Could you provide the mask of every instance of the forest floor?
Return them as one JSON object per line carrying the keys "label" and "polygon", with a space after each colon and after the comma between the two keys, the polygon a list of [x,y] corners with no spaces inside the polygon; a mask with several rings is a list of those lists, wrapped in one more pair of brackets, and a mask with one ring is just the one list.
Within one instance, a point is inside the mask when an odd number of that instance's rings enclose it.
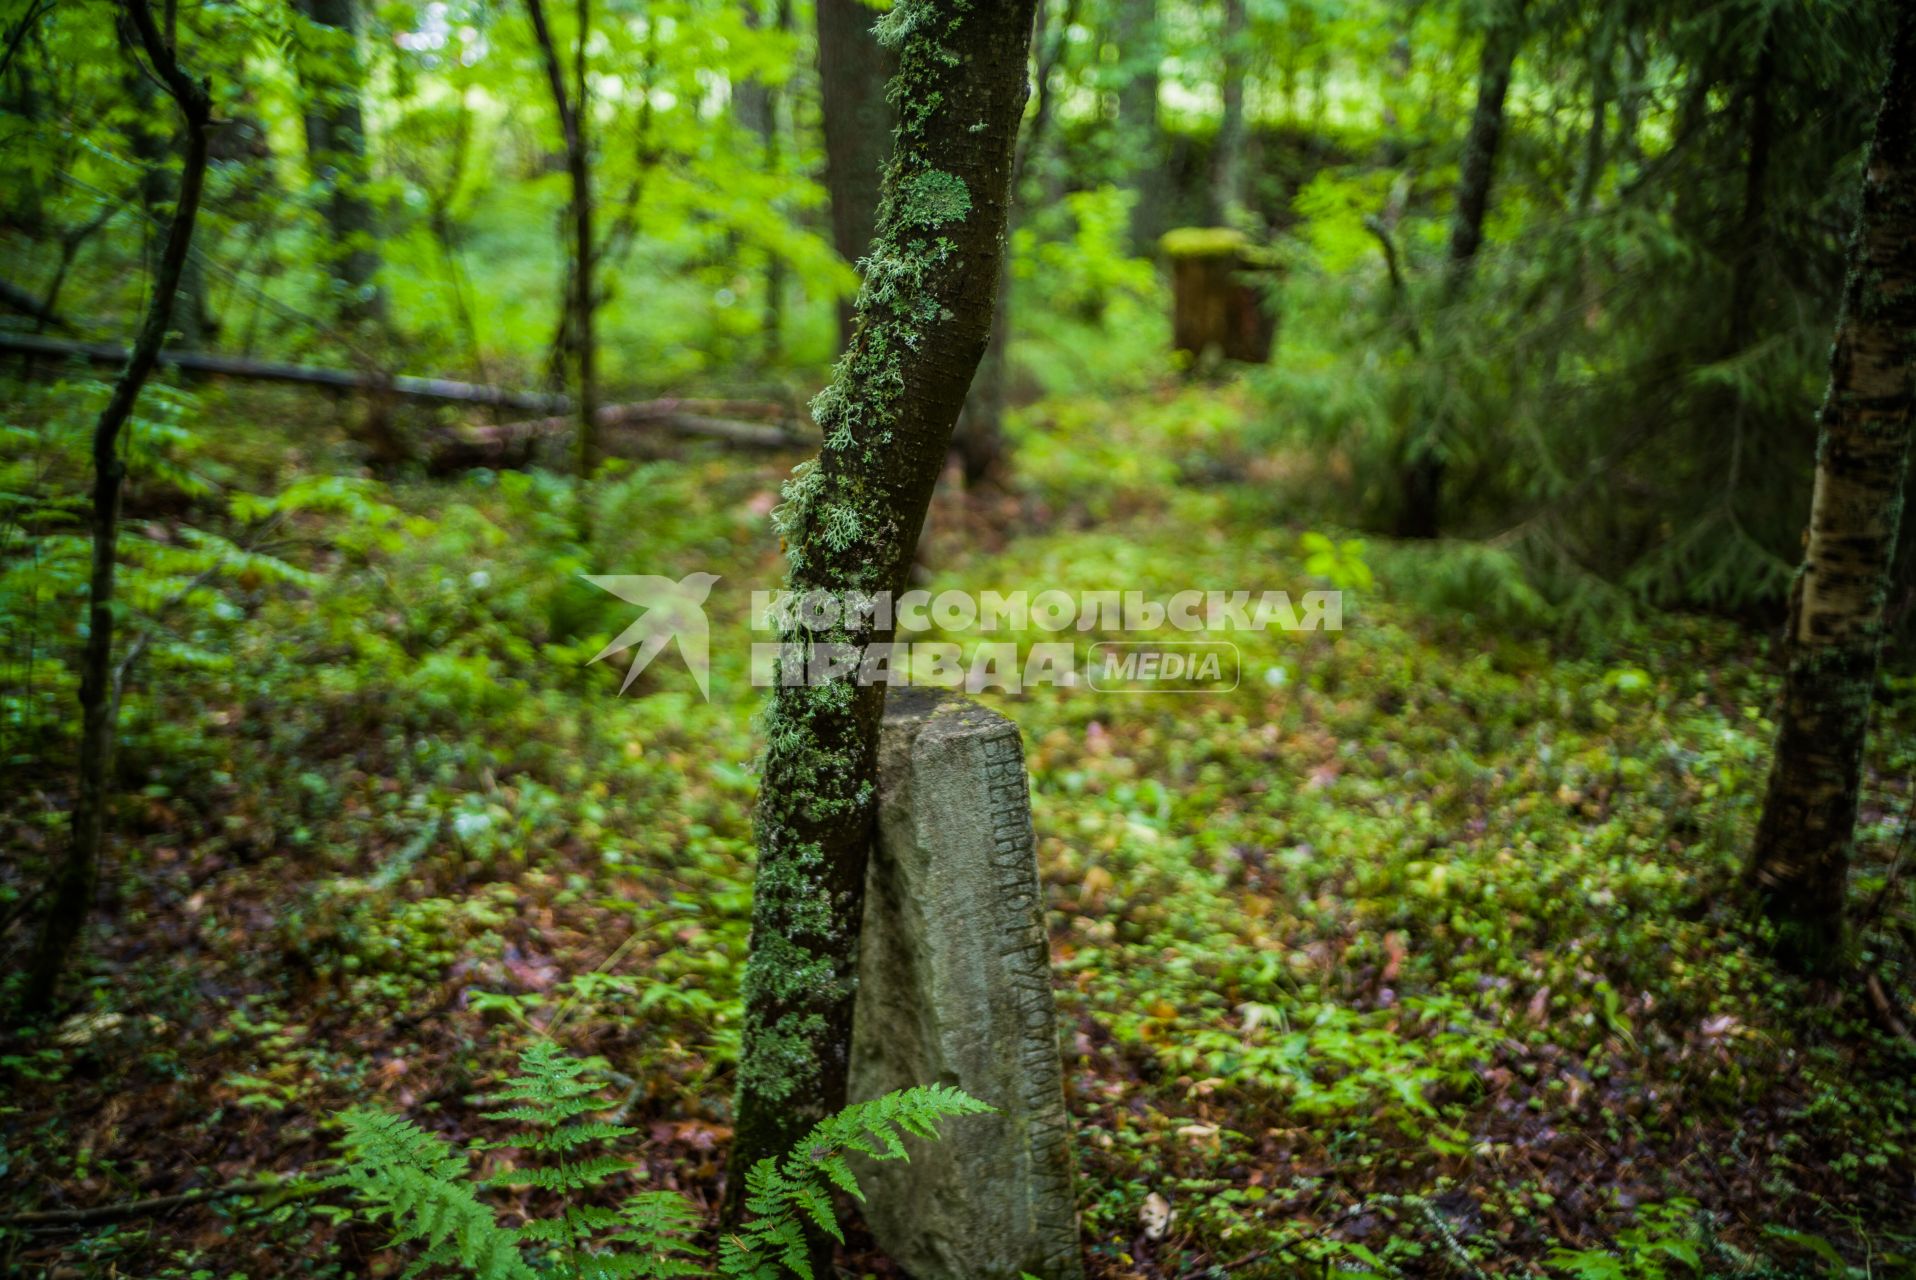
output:
{"label": "forest floor", "polygon": [[[1028,753],[1093,1276],[1903,1274],[1916,1247],[1916,1053],[1892,1025],[1912,1018],[1912,922],[1897,894],[1864,935],[1865,981],[1813,987],[1778,977],[1732,894],[1766,769],[1773,676],[1764,638],[1718,620],[1617,621],[1606,646],[1504,616],[1495,567],[1463,546],[1371,544],[1341,553],[1375,573],[1375,588],[1349,592],[1343,632],[1246,634],[1234,692],[1160,699],[1060,687],[984,697],[1020,724]],[[86,1010],[40,1038],[0,1045],[0,1212],[91,1206],[319,1167],[341,1107],[373,1099],[459,1140],[488,1133],[478,1095],[543,1033],[619,1072],[635,1158],[650,1181],[714,1206],[724,1159],[750,898],[755,690],[746,675],[748,593],[780,581],[769,515],[790,459],[693,451],[627,469],[598,488],[586,553],[566,481],[517,473],[348,486],[288,517],[283,557],[311,576],[257,575],[128,692],[121,802],[83,980]],[[1302,589],[1321,584],[1287,505],[1310,479],[1237,443],[1245,393],[1230,385],[1165,388],[1116,401],[1038,401],[1015,423],[1021,479],[1012,495],[936,509],[926,559],[934,589]],[[54,1276],[384,1276],[404,1267],[379,1228],[340,1220],[323,1201],[263,1195],[74,1230],[0,1230],[0,1269]],[[619,663],[585,666],[625,609],[578,574],[715,572],[712,700],[663,659],[621,699]],[[207,389],[199,400],[220,484],[263,491],[347,468],[342,452],[277,396]],[[1875,726],[1855,892],[1865,901],[1898,864],[1916,749],[1916,699],[1900,693]],[[5,788],[10,892],[63,840],[71,771],[60,761]],[[167,505],[151,486],[134,492],[132,516]]]}

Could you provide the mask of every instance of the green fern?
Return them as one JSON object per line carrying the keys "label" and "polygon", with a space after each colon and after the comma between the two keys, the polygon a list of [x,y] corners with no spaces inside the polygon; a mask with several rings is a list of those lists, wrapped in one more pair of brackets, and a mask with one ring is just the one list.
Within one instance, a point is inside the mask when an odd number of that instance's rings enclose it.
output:
{"label": "green fern", "polygon": [[843,1236],[832,1209],[831,1194],[834,1188],[863,1199],[846,1156],[854,1152],[879,1161],[909,1158],[902,1140],[906,1134],[936,1139],[938,1119],[990,1111],[990,1107],[953,1087],[933,1085],[907,1089],[851,1106],[819,1123],[781,1165],[767,1157],[748,1171],[746,1207],[751,1219],[721,1244],[720,1275],[758,1280],[776,1280],[787,1270],[807,1280],[813,1277],[801,1221],[808,1218],[820,1231],[842,1241]]}
{"label": "green fern", "polygon": [[[327,1184],[351,1191],[370,1218],[392,1220],[395,1244],[421,1246],[407,1276],[442,1267],[487,1280],[522,1280],[543,1275],[569,1280],[691,1277],[707,1274],[693,1239],[703,1223],[699,1212],[675,1192],[647,1191],[629,1196],[618,1209],[578,1202],[585,1193],[634,1168],[605,1149],[636,1130],[598,1117],[608,1108],[586,1064],[543,1042],[520,1055],[520,1074],[507,1081],[497,1098],[508,1105],[485,1116],[517,1127],[507,1140],[474,1144],[474,1150],[513,1150],[532,1159],[475,1181],[467,1159],[444,1139],[401,1117],[361,1107],[343,1115],[345,1169]],[[952,1087],[934,1086],[905,1090],[850,1107],[820,1123],[784,1161],[763,1160],[747,1175],[747,1223],[720,1247],[719,1275],[763,1280],[812,1275],[804,1223],[842,1241],[830,1198],[834,1189],[861,1196],[847,1156],[856,1153],[880,1160],[906,1158],[905,1135],[937,1138],[937,1120],[991,1109]],[[558,1215],[505,1228],[478,1193],[495,1188],[530,1188],[553,1193],[564,1202]]]}
{"label": "green fern", "polygon": [[467,1178],[468,1162],[443,1139],[402,1117],[358,1107],[343,1114],[345,1169],[326,1184],[353,1192],[372,1218],[390,1217],[396,1228],[393,1244],[424,1242],[424,1250],[405,1275],[419,1275],[436,1266],[455,1266],[483,1280],[525,1280],[536,1275],[524,1260],[516,1233],[500,1226],[492,1210],[477,1199],[474,1186]]}

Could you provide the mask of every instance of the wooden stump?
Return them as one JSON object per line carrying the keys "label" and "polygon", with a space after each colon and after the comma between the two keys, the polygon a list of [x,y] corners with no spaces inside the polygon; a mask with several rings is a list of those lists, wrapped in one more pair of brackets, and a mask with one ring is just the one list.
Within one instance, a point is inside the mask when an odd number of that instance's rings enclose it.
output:
{"label": "wooden stump", "polygon": [[1278,319],[1257,274],[1271,271],[1274,267],[1241,232],[1228,228],[1179,228],[1164,234],[1159,244],[1172,269],[1174,348],[1198,359],[1214,348],[1226,359],[1252,363],[1269,363]]}

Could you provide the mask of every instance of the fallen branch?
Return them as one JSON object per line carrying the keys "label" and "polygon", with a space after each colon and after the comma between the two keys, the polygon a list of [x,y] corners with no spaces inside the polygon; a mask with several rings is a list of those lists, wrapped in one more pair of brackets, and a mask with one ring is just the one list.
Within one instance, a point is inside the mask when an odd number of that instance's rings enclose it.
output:
{"label": "fallen branch", "polygon": [[[790,421],[788,406],[772,401],[667,397],[649,401],[602,406],[594,418],[601,431],[643,430],[714,439],[749,447],[772,449],[800,447],[816,441]],[[505,424],[468,424],[439,433],[428,446],[428,467],[437,472],[480,466],[508,466],[522,463],[538,441],[568,437],[578,425],[572,417],[562,415]]]}
{"label": "fallen branch", "polygon": [[33,319],[41,324],[71,331],[73,326],[43,301],[19,286],[5,280],[0,280],[0,305]]}
{"label": "fallen branch", "polygon": [[84,1226],[160,1215],[197,1204],[275,1191],[286,1192],[282,1202],[315,1197],[326,1189],[324,1183],[263,1179],[139,1200],[113,1203],[87,1208],[33,1211],[0,1216],[0,1226],[32,1228]]}
{"label": "fallen branch", "polygon": [[[243,379],[382,393],[408,399],[490,405],[535,412],[562,412],[569,402],[565,396],[500,388],[435,378],[297,365],[204,352],[163,349],[157,355],[158,364],[189,371]],[[0,331],[0,351],[23,355],[86,360],[97,365],[124,366],[129,351],[114,344],[76,341]]]}
{"label": "fallen branch", "polygon": [[1865,987],[1873,1013],[1883,1028],[1894,1037],[1907,1041],[1911,1040],[1910,1030],[1898,1015],[1877,974],[1872,971],[1866,974]]}

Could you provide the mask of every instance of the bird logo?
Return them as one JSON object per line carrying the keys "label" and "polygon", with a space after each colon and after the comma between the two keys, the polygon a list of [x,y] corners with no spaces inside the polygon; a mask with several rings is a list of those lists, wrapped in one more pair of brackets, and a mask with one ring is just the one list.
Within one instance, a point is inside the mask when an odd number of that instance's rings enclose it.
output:
{"label": "bird logo", "polygon": [[695,571],[678,581],[658,575],[580,575],[591,584],[645,610],[642,615],[589,660],[587,666],[636,645],[636,651],[619,690],[622,695],[659,652],[674,639],[703,696],[709,701],[709,626],[702,606],[719,575]]}

